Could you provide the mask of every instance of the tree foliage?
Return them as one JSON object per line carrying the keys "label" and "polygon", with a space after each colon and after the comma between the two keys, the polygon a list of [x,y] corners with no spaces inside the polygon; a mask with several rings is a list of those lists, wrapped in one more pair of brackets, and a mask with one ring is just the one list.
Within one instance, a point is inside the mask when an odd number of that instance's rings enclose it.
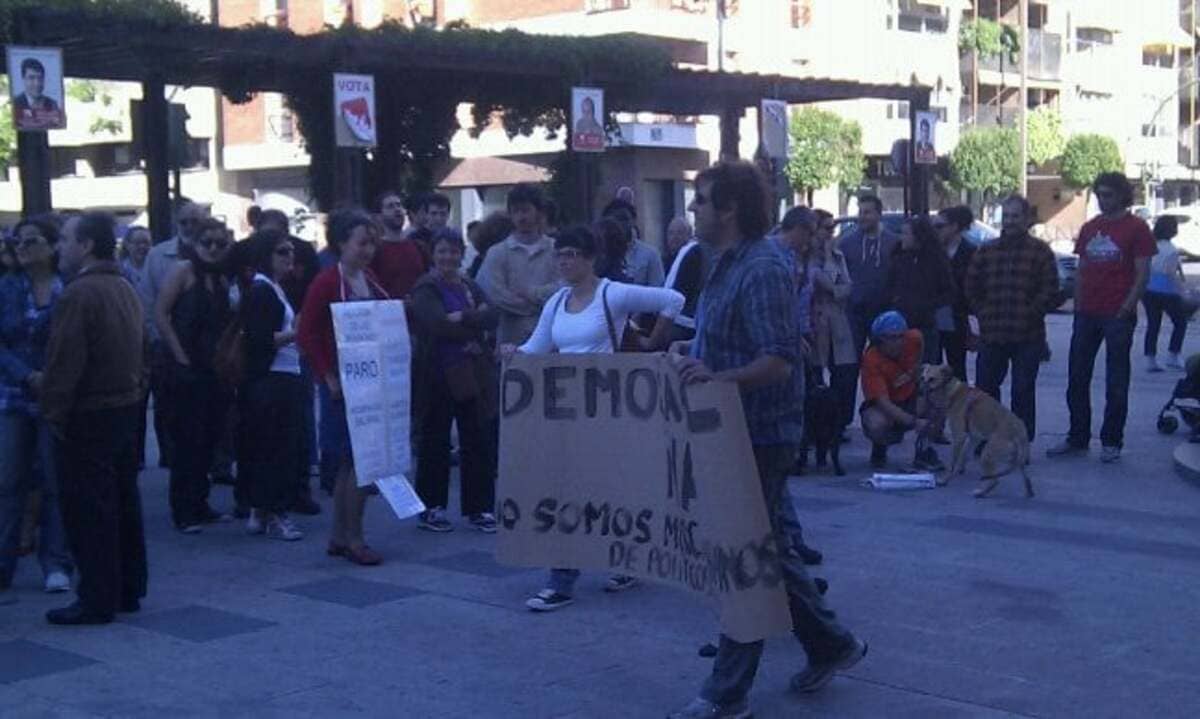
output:
{"label": "tree foliage", "polygon": [[1010,26],[984,17],[961,23],[959,35],[959,52],[968,53],[973,52],[982,58],[996,56],[1006,53],[1010,62],[1016,63],[1020,45],[1019,33]]}
{"label": "tree foliage", "polygon": [[844,119],[832,112],[809,106],[793,114],[789,126],[790,140],[789,156],[784,172],[793,189],[808,194],[815,190],[833,186],[852,187],[862,183],[867,162],[862,147],[862,129],[856,121]]}
{"label": "tree foliage", "polygon": [[1022,171],[1020,160],[1020,140],[1017,131],[1012,128],[997,127],[993,128],[977,128],[965,132],[950,157],[952,185],[959,189],[978,192],[986,199],[994,198],[1006,193],[1014,192],[1019,188]]}
{"label": "tree foliage", "polygon": [[17,138],[9,99],[10,95],[7,75],[0,75],[0,173],[5,173],[14,161],[17,148]]}
{"label": "tree foliage", "polygon": [[1097,134],[1080,134],[1070,138],[1066,145],[1062,154],[1062,178],[1067,186],[1077,190],[1090,188],[1097,176],[1105,172],[1121,172],[1125,168],[1119,147],[1112,138]]}
{"label": "tree foliage", "polygon": [[1066,145],[1066,138],[1062,129],[1062,118],[1058,111],[1043,104],[1027,115],[1027,151],[1029,160],[1036,165],[1042,165],[1061,156]]}

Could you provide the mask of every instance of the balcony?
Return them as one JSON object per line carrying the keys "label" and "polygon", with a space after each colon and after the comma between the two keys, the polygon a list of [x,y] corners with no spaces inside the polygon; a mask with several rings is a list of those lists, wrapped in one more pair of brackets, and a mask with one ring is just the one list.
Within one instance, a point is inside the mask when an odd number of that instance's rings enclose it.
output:
{"label": "balcony", "polygon": [[[1038,30],[1029,30],[1027,58],[1028,66],[1027,74],[1031,80],[1058,81],[1062,79],[1063,39],[1061,35]],[[1003,72],[1007,74],[1019,75],[1019,65],[1015,62],[1010,62],[1010,58],[999,56],[980,57],[979,67],[981,71]]]}

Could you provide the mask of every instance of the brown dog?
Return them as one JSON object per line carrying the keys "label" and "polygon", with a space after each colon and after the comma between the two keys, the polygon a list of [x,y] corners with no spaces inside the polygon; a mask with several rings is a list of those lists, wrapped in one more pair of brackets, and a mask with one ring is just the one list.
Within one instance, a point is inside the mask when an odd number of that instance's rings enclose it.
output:
{"label": "brown dog", "polygon": [[[952,434],[953,456],[945,475],[938,480],[939,485],[947,484],[951,475],[964,473],[969,453],[966,448],[970,439],[972,446],[981,441],[987,442],[980,456],[985,485],[975,491],[975,497],[986,497],[997,485],[1000,477],[1016,469],[1021,470],[1027,498],[1035,495],[1027,467],[1031,455],[1026,427],[1014,414],[989,395],[958,380],[949,365],[944,364],[940,366],[926,365],[922,367],[922,383],[931,402],[944,413]],[[1001,472],[997,472],[998,461],[1010,457],[1012,463]]]}

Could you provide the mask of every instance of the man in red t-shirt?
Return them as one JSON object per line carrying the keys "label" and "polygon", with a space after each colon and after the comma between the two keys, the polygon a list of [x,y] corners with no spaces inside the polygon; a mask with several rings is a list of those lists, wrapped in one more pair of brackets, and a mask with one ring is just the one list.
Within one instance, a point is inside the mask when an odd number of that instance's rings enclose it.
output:
{"label": "man in red t-shirt", "polygon": [[1091,438],[1091,416],[1090,393],[1094,365],[1101,343],[1106,344],[1106,404],[1100,436],[1102,445],[1101,461],[1108,463],[1119,460],[1127,414],[1130,377],[1130,352],[1137,319],[1137,305],[1148,283],[1150,258],[1156,253],[1156,243],[1147,224],[1129,211],[1133,198],[1133,187],[1122,173],[1102,173],[1092,186],[1102,213],[1084,225],[1077,240],[1075,252],[1079,257],[1075,294],[1075,319],[1070,349],[1067,399],[1070,416],[1070,431],[1065,441],[1049,449],[1046,455],[1056,457],[1086,452]]}
{"label": "man in red t-shirt", "polygon": [[380,196],[379,215],[384,231],[382,240],[379,244],[370,268],[391,299],[407,299],[415,283],[429,269],[429,259],[418,243],[404,233],[404,203],[399,193],[394,191],[387,191]]}

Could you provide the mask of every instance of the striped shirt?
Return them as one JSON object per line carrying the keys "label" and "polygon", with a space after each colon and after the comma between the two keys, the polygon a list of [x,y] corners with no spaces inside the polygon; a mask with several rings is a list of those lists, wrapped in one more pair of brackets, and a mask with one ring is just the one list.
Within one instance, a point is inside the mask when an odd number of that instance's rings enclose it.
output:
{"label": "striped shirt", "polygon": [[744,413],[752,444],[757,446],[799,443],[801,437],[803,396],[803,372],[798,365],[798,334],[795,319],[795,294],[792,274],[777,245],[771,241],[745,241],[717,258],[700,298],[692,354],[715,373],[745,367],[765,354],[782,358],[794,367],[789,379],[783,383],[741,391]]}
{"label": "striped shirt", "polygon": [[1044,315],[1055,308],[1059,286],[1055,255],[1047,244],[1026,234],[1017,238],[1001,238],[983,246],[975,253],[967,272],[965,286],[967,300],[979,320],[981,341],[986,344],[1022,343],[1042,340],[1045,335]]}

